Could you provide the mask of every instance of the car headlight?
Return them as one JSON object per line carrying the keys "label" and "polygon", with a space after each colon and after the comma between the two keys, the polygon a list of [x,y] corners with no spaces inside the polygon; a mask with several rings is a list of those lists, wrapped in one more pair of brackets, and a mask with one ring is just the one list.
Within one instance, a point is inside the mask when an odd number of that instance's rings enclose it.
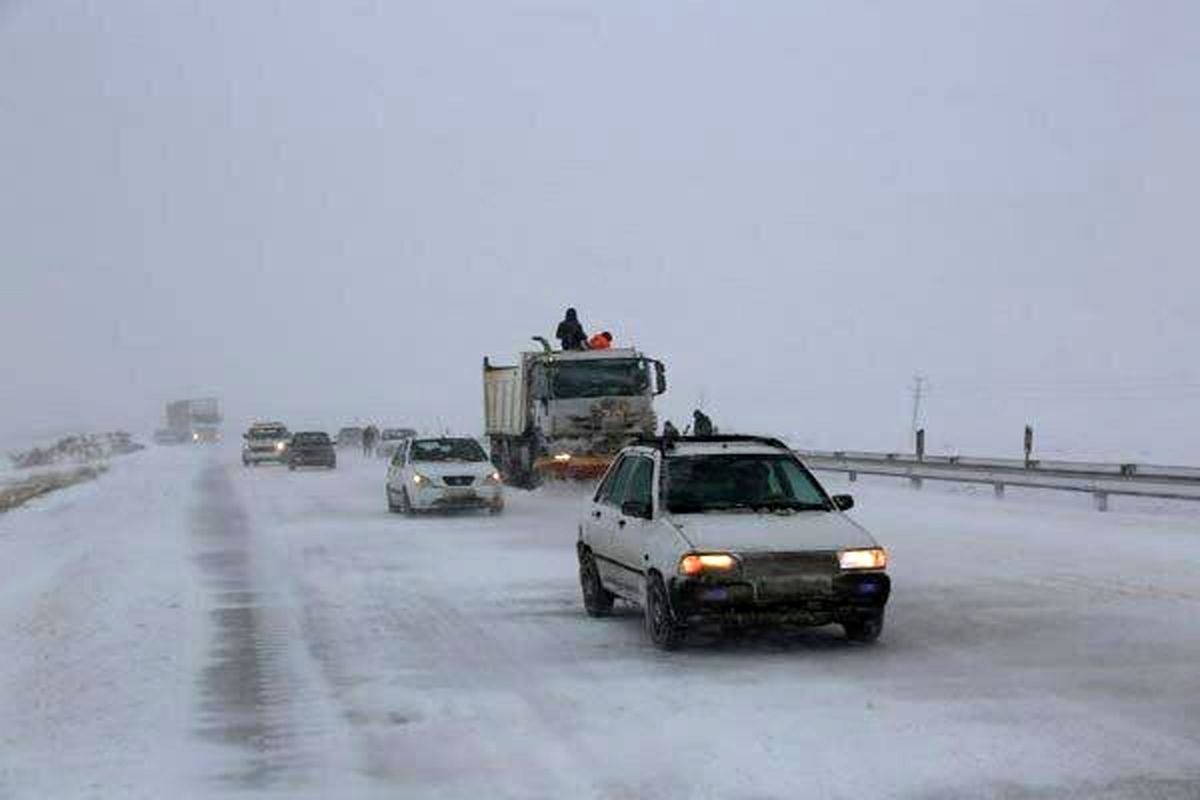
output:
{"label": "car headlight", "polygon": [[501,473],[497,470],[490,473],[485,480],[490,483],[495,484],[500,484],[502,481],[502,477]]}
{"label": "car headlight", "polygon": [[288,443],[280,441],[276,445],[276,450],[280,452],[286,449]]}
{"label": "car headlight", "polygon": [[415,473],[412,478],[414,485],[420,487],[429,486],[433,483],[430,478],[419,473]]}
{"label": "car headlight", "polygon": [[678,568],[680,574],[687,576],[695,576],[707,573],[729,573],[737,569],[738,565],[736,557],[727,553],[707,553],[703,554],[690,554],[683,556],[680,560]]}
{"label": "car headlight", "polygon": [[887,552],[882,548],[859,549],[839,551],[839,565],[842,570],[871,570],[884,569],[887,565]]}

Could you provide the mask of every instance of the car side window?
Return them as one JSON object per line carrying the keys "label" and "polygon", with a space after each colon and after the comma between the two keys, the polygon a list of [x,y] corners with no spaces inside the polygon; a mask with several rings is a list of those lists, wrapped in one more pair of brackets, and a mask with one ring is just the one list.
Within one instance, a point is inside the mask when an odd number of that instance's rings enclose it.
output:
{"label": "car side window", "polygon": [[631,457],[626,457],[622,461],[617,470],[611,485],[607,487],[607,491],[601,496],[600,501],[610,505],[619,506],[623,500],[629,480],[638,459]]}
{"label": "car side window", "polygon": [[625,459],[621,456],[609,469],[597,490],[593,500],[596,502],[606,502],[615,479],[622,467]]}
{"label": "car side window", "polygon": [[627,502],[636,502],[652,510],[653,463],[651,459],[643,457],[632,458],[633,465],[626,489],[625,495],[620,504],[622,505]]}

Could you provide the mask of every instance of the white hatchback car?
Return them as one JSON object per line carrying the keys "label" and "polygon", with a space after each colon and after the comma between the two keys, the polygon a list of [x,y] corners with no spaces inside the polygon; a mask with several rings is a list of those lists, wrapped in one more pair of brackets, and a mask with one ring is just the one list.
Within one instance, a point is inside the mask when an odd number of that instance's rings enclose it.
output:
{"label": "white hatchback car", "polygon": [[713,436],[650,440],[625,448],[610,467],[580,520],[577,552],[584,605],[589,616],[607,615],[618,597],[643,607],[647,631],[655,644],[666,649],[679,645],[689,630],[709,625],[723,627],[771,624],[842,625],[848,639],[871,643],[881,634],[890,587],[886,553],[866,530],[842,513],[854,505],[850,495],[830,496],[787,446],[775,439],[740,436]]}
{"label": "white hatchback car", "polygon": [[487,509],[493,514],[501,512],[505,505],[501,477],[476,439],[462,437],[410,439],[404,442],[392,458],[387,475],[386,492],[388,509],[393,512],[409,514],[426,510]]}

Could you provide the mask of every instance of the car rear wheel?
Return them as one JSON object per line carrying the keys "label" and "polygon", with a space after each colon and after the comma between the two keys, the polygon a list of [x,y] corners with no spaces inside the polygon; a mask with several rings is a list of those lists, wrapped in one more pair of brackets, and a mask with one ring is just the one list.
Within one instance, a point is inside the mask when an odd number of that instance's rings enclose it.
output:
{"label": "car rear wheel", "polygon": [[877,617],[843,623],[846,638],[850,641],[862,643],[872,643],[877,641],[882,632],[884,625],[884,618],[882,614]]}
{"label": "car rear wheel", "polygon": [[647,630],[655,646],[664,650],[674,650],[682,644],[684,637],[684,628],[678,624],[670,607],[666,589],[662,579],[658,574],[653,573],[647,577],[646,599],[644,611]]}
{"label": "car rear wheel", "polygon": [[592,617],[604,617],[610,614],[614,604],[615,596],[603,586],[594,557],[590,550],[583,550],[579,556],[579,574],[585,612]]}

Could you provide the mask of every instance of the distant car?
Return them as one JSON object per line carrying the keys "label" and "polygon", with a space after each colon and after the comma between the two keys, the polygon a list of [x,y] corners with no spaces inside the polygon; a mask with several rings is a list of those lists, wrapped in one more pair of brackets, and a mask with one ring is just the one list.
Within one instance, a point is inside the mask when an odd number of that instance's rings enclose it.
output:
{"label": "distant car", "polygon": [[279,422],[260,422],[252,424],[243,436],[242,459],[243,466],[253,466],[264,462],[287,463],[287,451],[290,434],[286,426]]}
{"label": "distant car", "polygon": [[358,447],[362,445],[364,428],[360,427],[344,427],[339,430],[337,436],[336,443],[338,447]]}
{"label": "distant car", "polygon": [[381,458],[391,458],[403,442],[418,436],[417,431],[407,428],[386,428],[381,431],[380,439],[375,449],[375,454]]}
{"label": "distant car", "polygon": [[494,514],[503,510],[504,500],[501,477],[478,442],[470,438],[445,437],[412,439],[404,442],[392,458],[386,481],[387,506],[390,511],[410,514],[417,511],[465,509],[487,509]]}
{"label": "distant car", "polygon": [[680,644],[688,631],[710,625],[725,627],[768,624],[841,625],[848,639],[872,643],[881,634],[890,587],[886,553],[865,529],[842,513],[854,505],[850,495],[829,496],[803,463],[780,441],[756,437],[716,436],[653,440],[623,449],[603,478],[579,524],[577,551],[584,608],[591,617],[608,615],[617,597],[642,607],[649,636],[657,646],[668,650]]}
{"label": "distant car", "polygon": [[289,469],[294,470],[299,467],[306,466],[318,466],[332,469],[336,468],[336,455],[333,444],[327,433],[314,431],[293,433],[287,450]]}
{"label": "distant car", "polygon": [[190,440],[188,436],[178,431],[170,429],[160,429],[155,431],[153,438],[154,442],[161,445],[169,445],[182,444]]}

